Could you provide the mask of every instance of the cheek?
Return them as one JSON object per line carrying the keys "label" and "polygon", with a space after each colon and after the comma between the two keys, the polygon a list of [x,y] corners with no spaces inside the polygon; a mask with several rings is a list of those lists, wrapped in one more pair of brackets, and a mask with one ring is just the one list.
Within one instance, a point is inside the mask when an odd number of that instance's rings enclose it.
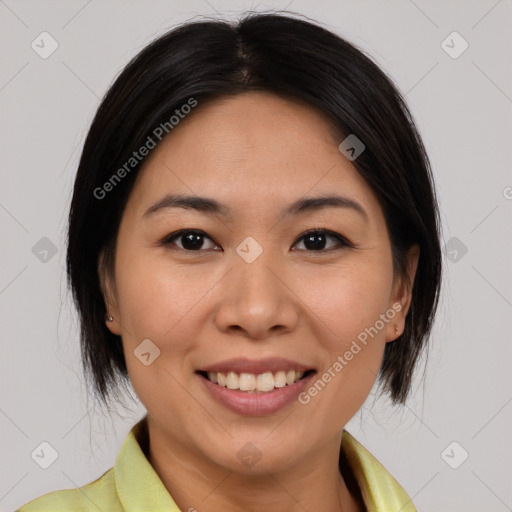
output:
{"label": "cheek", "polygon": [[[180,398],[172,403],[181,403],[180,408],[186,411],[187,397],[175,377],[183,372],[187,362],[187,357],[201,328],[201,320],[197,318],[198,303],[207,290],[201,280],[193,279],[181,269],[175,266],[171,267],[164,262],[149,261],[143,257],[137,259],[133,253],[129,261],[119,261],[117,279],[118,287],[119,307],[123,323],[122,330],[123,348],[130,379],[139,398],[148,411],[158,411],[161,407],[162,398],[170,395]],[[159,355],[147,366],[137,356],[141,342],[148,339],[158,347]],[[149,351],[154,350],[151,345]]]}
{"label": "cheek", "polygon": [[199,280],[191,279],[189,273],[185,273],[180,267],[167,265],[163,262],[152,260],[143,257],[138,260],[133,259],[125,265],[121,260],[119,265],[118,284],[119,304],[122,318],[126,321],[124,327],[130,337],[154,339],[158,343],[163,343],[164,339],[174,338],[179,345],[180,340],[187,338],[187,333],[184,329],[189,323],[183,321],[193,309],[195,305],[205,293],[205,285]]}
{"label": "cheek", "polygon": [[317,379],[324,378],[330,382],[323,388],[322,384],[317,385],[323,395],[316,406],[327,415],[335,403],[337,413],[332,416],[333,425],[345,424],[365,401],[377,377],[382,360],[385,344],[385,324],[381,319],[381,315],[386,313],[392,282],[392,267],[369,261],[363,264],[362,257],[351,265],[347,264],[322,276],[318,273],[315,286],[304,287],[304,301],[315,314],[310,316],[317,319],[316,330],[319,334],[317,339],[322,346],[325,357]]}
{"label": "cheek", "polygon": [[324,278],[319,274],[315,286],[306,286],[304,301],[321,320],[327,334],[327,339],[331,341],[331,348],[341,348],[373,325],[386,310],[392,285],[392,274],[391,270],[382,265],[359,265],[353,264],[324,273]]}

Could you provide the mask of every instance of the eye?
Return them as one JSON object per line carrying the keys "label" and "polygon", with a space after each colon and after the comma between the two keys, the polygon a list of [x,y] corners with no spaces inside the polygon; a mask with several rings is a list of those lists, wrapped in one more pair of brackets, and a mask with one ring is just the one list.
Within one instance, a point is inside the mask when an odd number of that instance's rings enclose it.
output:
{"label": "eye", "polygon": [[337,241],[337,245],[343,247],[353,247],[350,243],[340,235],[336,233],[323,229],[316,229],[303,234],[296,245],[302,243],[308,252],[318,252],[327,250],[336,249],[336,244],[332,247],[326,247],[328,238]]}
{"label": "eye", "polygon": [[[210,249],[217,250],[218,245],[215,244],[212,239],[207,236],[203,231],[190,229],[188,230],[182,230],[167,236],[162,241],[162,245],[176,244],[179,248],[188,251],[200,251],[205,249],[204,244],[204,238],[212,242],[212,247],[206,247],[206,249]],[[176,241],[181,242],[182,245],[177,244]]]}
{"label": "eye", "polygon": [[[211,249],[217,251],[222,250],[215,242],[202,231],[193,229],[179,231],[166,236],[160,243],[165,246],[176,245],[181,249],[190,252],[198,252]],[[294,246],[302,244],[306,249],[301,248],[298,250],[305,250],[309,252],[318,252],[335,249],[337,244],[340,247],[353,247],[348,241],[339,234],[323,229],[316,229],[308,232],[301,236]],[[328,246],[328,239],[335,240],[334,245]],[[210,247],[205,247],[205,239],[210,241]]]}

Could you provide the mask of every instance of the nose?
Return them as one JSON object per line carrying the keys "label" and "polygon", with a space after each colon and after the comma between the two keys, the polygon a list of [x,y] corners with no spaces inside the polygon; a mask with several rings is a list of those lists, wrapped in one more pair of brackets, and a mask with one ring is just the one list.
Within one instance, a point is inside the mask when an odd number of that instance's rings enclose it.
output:
{"label": "nose", "polygon": [[234,257],[234,267],[223,282],[219,297],[220,300],[216,311],[215,320],[218,329],[225,333],[241,333],[245,336],[252,339],[266,339],[272,336],[293,331],[296,327],[299,319],[300,301],[295,290],[293,281],[282,265],[276,265],[275,257],[268,251],[264,251],[253,263],[248,263],[238,256]]}

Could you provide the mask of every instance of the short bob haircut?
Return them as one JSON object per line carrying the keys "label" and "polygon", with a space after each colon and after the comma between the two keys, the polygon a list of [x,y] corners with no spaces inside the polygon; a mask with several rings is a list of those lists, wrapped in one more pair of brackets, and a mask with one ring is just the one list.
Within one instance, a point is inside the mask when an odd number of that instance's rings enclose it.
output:
{"label": "short bob haircut", "polygon": [[199,103],[253,91],[264,91],[309,105],[330,122],[340,142],[353,133],[365,144],[365,150],[352,163],[377,196],[384,213],[390,237],[395,275],[405,275],[406,251],[413,244],[419,244],[420,256],[404,332],[397,341],[386,345],[378,380],[382,392],[388,393],[394,404],[404,403],[409,393],[414,369],[429,337],[438,303],[441,283],[441,257],[438,208],[429,160],[407,105],[391,79],[362,51],[342,38],[310,21],[289,13],[246,13],[237,23],[207,19],[186,23],[157,38],[130,61],[114,82],[101,102],[86,138],[75,181],[68,226],[67,277],[79,314],[82,358],[86,377],[104,404],[129,381],[121,337],[111,333],[105,326],[106,309],[98,271],[100,256],[107,272],[113,275],[117,234],[124,208],[143,160],[110,187],[106,199],[98,192],[133,155],[161,125],[169,127],[169,119],[192,98]]}

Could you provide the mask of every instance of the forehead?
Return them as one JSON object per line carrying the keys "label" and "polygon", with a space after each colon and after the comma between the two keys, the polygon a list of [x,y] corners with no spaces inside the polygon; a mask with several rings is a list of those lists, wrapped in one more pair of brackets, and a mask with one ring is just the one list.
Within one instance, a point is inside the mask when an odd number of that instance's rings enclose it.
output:
{"label": "forehead", "polygon": [[268,93],[254,92],[219,99],[197,106],[148,156],[137,178],[131,198],[132,205],[139,213],[168,192],[214,197],[220,201],[242,210],[252,204],[283,206],[303,197],[339,193],[366,204],[368,209],[379,208],[376,197],[350,161],[337,150],[341,140],[325,116],[306,105]]}

